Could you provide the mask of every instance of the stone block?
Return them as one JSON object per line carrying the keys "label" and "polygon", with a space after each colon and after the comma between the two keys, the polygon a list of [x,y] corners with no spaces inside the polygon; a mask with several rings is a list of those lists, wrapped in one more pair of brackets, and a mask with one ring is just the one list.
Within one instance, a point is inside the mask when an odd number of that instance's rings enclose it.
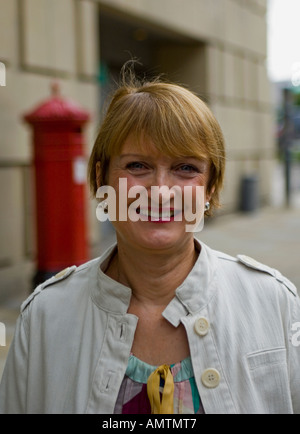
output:
{"label": "stone block", "polygon": [[98,40],[99,36],[98,27],[98,15],[99,11],[97,3],[92,2],[89,0],[81,0],[76,2],[76,21],[77,59],[78,72],[81,77],[90,78],[94,78],[97,76],[99,68],[99,45]]}
{"label": "stone block", "polygon": [[75,47],[76,43],[75,34],[75,17],[74,2],[67,0],[23,0],[22,15],[23,24],[22,27],[23,34],[22,35],[22,62],[24,67],[28,69],[32,69],[38,72],[50,73],[71,74],[75,72],[76,68],[76,64]]}
{"label": "stone block", "polygon": [[24,212],[24,204],[23,183],[22,172],[20,168],[2,168],[0,172],[0,197],[1,203],[0,226],[0,265],[5,266],[15,263],[21,260],[24,252],[24,247],[23,242],[24,238],[23,234]]}
{"label": "stone block", "polygon": [[0,0],[0,61],[5,62],[8,64],[14,64],[17,60],[17,42],[18,44],[17,35],[18,22],[17,17],[18,17],[17,10],[17,0],[11,0],[9,1],[5,0]]}

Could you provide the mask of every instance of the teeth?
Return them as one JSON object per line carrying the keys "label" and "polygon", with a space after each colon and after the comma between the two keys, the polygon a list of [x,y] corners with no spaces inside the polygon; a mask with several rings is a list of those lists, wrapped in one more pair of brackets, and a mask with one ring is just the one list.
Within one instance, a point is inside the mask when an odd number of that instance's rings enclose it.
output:
{"label": "teeth", "polygon": [[174,217],[174,211],[172,210],[168,210],[160,212],[151,211],[143,210],[139,210],[139,212],[137,211],[140,215],[153,219],[167,219],[173,217]]}

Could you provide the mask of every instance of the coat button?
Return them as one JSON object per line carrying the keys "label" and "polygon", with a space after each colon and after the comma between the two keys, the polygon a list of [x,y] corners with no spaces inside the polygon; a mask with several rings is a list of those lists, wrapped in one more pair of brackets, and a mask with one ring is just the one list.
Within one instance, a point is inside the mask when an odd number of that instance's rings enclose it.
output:
{"label": "coat button", "polygon": [[195,332],[200,336],[204,336],[208,333],[209,327],[209,323],[207,319],[203,317],[199,317],[195,322],[194,327]]}
{"label": "coat button", "polygon": [[219,385],[220,381],[220,374],[216,369],[210,368],[204,371],[201,377],[201,380],[204,386],[208,388],[215,388]]}

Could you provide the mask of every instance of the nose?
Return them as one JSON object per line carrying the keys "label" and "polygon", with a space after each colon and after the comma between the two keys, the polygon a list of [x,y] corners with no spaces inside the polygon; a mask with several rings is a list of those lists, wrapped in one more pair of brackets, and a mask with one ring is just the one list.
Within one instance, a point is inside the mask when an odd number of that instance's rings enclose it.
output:
{"label": "nose", "polygon": [[171,174],[167,168],[161,167],[163,168],[157,168],[157,169],[154,174],[154,178],[153,180],[154,184],[152,185],[159,187],[166,187],[164,186],[171,188],[172,186]]}
{"label": "nose", "polygon": [[162,207],[165,206],[170,206],[170,201],[173,202],[177,193],[176,186],[173,185],[173,181],[171,173],[167,169],[163,168],[159,168],[155,173],[152,180],[151,191],[151,197],[152,203],[156,203],[157,205]]}

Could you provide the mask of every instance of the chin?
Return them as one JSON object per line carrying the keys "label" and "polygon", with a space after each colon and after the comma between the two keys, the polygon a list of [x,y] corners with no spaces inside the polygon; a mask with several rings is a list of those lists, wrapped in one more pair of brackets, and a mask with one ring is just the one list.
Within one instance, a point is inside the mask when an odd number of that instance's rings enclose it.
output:
{"label": "chin", "polygon": [[[151,249],[160,251],[175,248],[180,245],[184,244],[191,235],[187,233],[184,230],[180,231],[176,230],[176,231],[168,229],[164,229],[158,228],[160,229],[153,229],[150,231],[144,231],[140,236],[138,240],[140,246],[147,249]],[[136,237],[139,235],[137,234],[134,236]]]}
{"label": "chin", "polygon": [[128,225],[128,222],[124,223],[119,223],[114,226],[118,234],[118,240],[130,246],[143,250],[152,250],[161,251],[179,248],[181,246],[187,242],[191,238],[193,238],[193,234],[186,232],[185,225],[182,224],[169,226],[168,224],[149,224],[145,222],[136,222]]}

